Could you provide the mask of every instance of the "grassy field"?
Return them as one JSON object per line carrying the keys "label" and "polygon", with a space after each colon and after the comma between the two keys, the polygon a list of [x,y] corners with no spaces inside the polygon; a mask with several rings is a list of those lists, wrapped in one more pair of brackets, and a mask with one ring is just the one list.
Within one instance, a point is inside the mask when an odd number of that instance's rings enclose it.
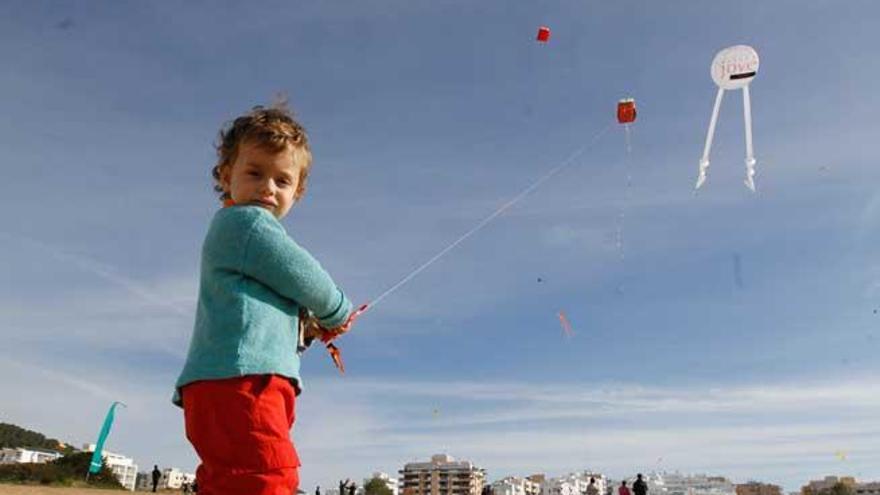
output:
{"label": "grassy field", "polygon": [[[7,484],[0,483],[0,495],[108,495],[117,494],[122,495],[128,493],[152,493],[150,492],[130,492],[122,490],[91,489],[87,488],[48,487],[38,486],[34,486]],[[179,491],[168,491],[160,490],[160,493],[169,494],[179,494]]]}
{"label": "grassy field", "polygon": [[[32,486],[8,484],[0,484],[0,495],[88,495],[107,494],[112,492],[106,490],[75,488],[61,488],[37,486]],[[116,490],[111,491],[116,493]]]}

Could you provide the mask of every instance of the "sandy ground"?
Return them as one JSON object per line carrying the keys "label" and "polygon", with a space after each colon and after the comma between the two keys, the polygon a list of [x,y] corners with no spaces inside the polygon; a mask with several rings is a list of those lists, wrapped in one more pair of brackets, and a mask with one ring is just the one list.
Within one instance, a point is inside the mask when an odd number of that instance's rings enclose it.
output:
{"label": "sandy ground", "polygon": [[[130,492],[122,490],[108,490],[94,489],[74,488],[52,487],[33,486],[6,484],[0,484],[0,495],[115,495],[113,494],[122,495],[129,493],[140,494],[145,494],[151,492]],[[180,491],[159,491],[165,495],[180,494]]]}

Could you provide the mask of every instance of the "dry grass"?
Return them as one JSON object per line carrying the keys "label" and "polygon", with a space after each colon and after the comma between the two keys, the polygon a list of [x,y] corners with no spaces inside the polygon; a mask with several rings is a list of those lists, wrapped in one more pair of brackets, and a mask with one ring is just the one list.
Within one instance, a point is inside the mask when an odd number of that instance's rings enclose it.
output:
{"label": "dry grass", "polygon": [[[123,495],[127,493],[143,494],[152,492],[130,492],[122,490],[93,489],[83,488],[49,487],[7,484],[0,483],[0,495],[115,495]],[[159,492],[167,495],[180,494],[180,491],[167,491],[161,490]]]}
{"label": "dry grass", "polygon": [[91,495],[106,494],[111,493],[106,490],[75,488],[51,487],[5,484],[0,484],[0,495]]}

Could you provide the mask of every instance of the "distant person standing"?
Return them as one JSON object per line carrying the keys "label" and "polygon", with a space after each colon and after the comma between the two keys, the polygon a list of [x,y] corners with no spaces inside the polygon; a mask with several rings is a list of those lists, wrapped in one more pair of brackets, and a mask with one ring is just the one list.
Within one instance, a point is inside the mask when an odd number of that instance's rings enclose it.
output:
{"label": "distant person standing", "polygon": [[618,495],[631,495],[630,489],[627,487],[626,480],[623,480],[620,485],[618,489]]}
{"label": "distant person standing", "polygon": [[315,495],[321,495],[320,486],[316,486]]}
{"label": "distant person standing", "polygon": [[157,487],[159,482],[161,478],[161,471],[159,470],[157,465],[154,465],[154,469],[152,471],[152,492],[157,492]]}
{"label": "distant person standing", "polygon": [[648,489],[646,482],[644,481],[641,473],[639,473],[636,480],[633,485],[633,491],[634,495],[647,495]]}
{"label": "distant person standing", "polygon": [[356,483],[352,481],[348,488],[349,490],[349,495],[355,495],[356,493]]}
{"label": "distant person standing", "polygon": [[182,490],[183,494],[189,494],[190,492],[190,486],[189,482],[185,481],[182,484]]}
{"label": "distant person standing", "polygon": [[345,491],[348,480],[344,481],[340,480],[339,483],[339,495],[346,495]]}
{"label": "distant person standing", "polygon": [[586,495],[599,495],[599,491],[595,483],[595,478],[591,477],[589,481],[589,483],[586,489]]}

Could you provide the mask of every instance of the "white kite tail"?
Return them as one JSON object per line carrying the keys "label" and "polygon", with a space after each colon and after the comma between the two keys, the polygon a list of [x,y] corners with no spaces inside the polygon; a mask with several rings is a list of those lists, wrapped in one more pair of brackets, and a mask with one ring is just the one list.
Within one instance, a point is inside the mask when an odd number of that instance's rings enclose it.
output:
{"label": "white kite tail", "polygon": [[[699,173],[695,188],[698,189],[702,186],[706,179],[710,153],[716,125],[724,92],[724,89],[719,87],[716,97],[708,129],[702,157],[699,163]],[[749,137],[749,141],[752,139]]]}
{"label": "white kite tail", "polygon": [[626,183],[625,193],[623,203],[618,214],[616,233],[616,246],[620,259],[624,260],[625,256],[624,243],[624,226],[629,205],[631,198],[632,174],[631,165],[631,155],[632,151],[631,138],[631,130],[629,124],[624,124],[626,148],[626,155],[624,163]]}
{"label": "white kite tail", "polygon": [[749,87],[745,85],[742,89],[743,93],[743,102],[745,129],[746,149],[746,157],[745,161],[746,167],[746,174],[745,185],[753,192],[757,191],[754,180],[756,162],[754,155],[752,137],[752,126],[751,111]]}

